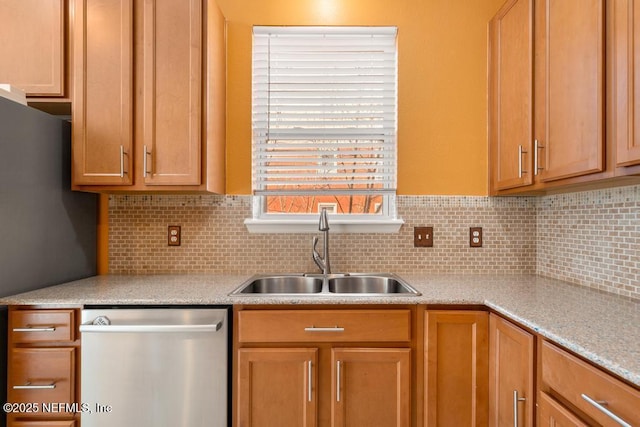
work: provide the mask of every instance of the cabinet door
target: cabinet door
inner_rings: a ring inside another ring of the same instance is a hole
[[[456,311],[428,311],[426,315],[425,394],[425,417],[427,426],[478,426],[487,424],[488,412],[488,313],[473,311],[466,312]]]
[[[388,427],[411,426],[411,408],[410,349],[400,348],[333,348],[332,353],[332,425],[336,427]]]
[[[498,316],[491,314],[490,319],[490,338],[489,389],[489,426],[503,426],[508,425],[528,427],[533,425],[533,408],[534,404],[533,377],[533,369],[534,343],[533,336]]]
[[[587,424],[584,423],[567,409],[544,392],[540,392],[537,406],[538,416],[538,427],[587,427]]]
[[[0,82],[13,84],[25,91],[28,96],[40,96],[47,97],[64,96],[64,82],[65,34],[64,25],[66,9],[64,0],[0,0],[0,59]]]
[[[314,348],[247,348],[238,350],[238,370],[239,376],[237,398],[238,403],[237,426],[250,427],[316,426],[317,422],[317,359],[318,350]]]
[[[143,161],[142,170],[145,185],[199,185],[201,180],[202,108],[202,0],[144,0],[143,63],[142,77],[143,95],[142,115],[143,119],[142,144],[138,149]]]
[[[541,181],[550,181],[602,171],[604,166],[604,128],[603,124],[604,48],[604,0],[538,0],[536,4],[535,49],[535,97],[536,101],[535,134],[539,153],[533,153],[539,160],[533,168],[540,169],[539,174]]]
[[[492,186],[494,190],[501,190],[533,184],[532,158],[533,118],[533,0],[508,0],[490,23],[490,125],[491,169]]]
[[[72,157],[73,181],[75,185],[92,184],[128,185],[132,183],[133,109],[132,85],[133,67],[132,51],[133,47],[133,0],[77,0],[75,4],[74,25],[74,92],[72,109],[73,131],[73,146]]]
[[[640,164],[640,109],[635,101],[640,99],[640,2],[633,0],[613,0],[612,5],[612,19],[613,23],[611,32],[613,85],[612,90],[612,115],[613,139],[616,145],[616,157],[618,166],[628,166]]]

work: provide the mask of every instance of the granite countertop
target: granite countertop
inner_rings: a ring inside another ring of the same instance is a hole
[[[0,299],[2,305],[25,305],[148,304],[196,305],[223,304],[288,304],[292,305],[331,304],[427,304],[484,305],[531,329],[640,387],[640,302],[534,275],[453,275],[401,274],[400,276],[421,292],[422,296],[295,296],[228,296],[230,292],[251,276],[226,274],[190,275],[117,275],[97,276]]]

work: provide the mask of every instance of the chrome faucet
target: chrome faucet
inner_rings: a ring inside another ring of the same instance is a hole
[[[319,221],[319,231],[323,232],[323,256],[321,257],[316,248],[318,241],[318,236],[313,236],[312,256],[315,263],[325,275],[331,274],[329,255],[329,227],[326,209],[322,209]]]

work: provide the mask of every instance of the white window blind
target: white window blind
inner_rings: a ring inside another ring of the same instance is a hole
[[[253,138],[253,189],[255,195],[294,195],[315,193],[330,194],[396,194],[397,72],[396,27],[253,27],[253,104],[252,108]]]

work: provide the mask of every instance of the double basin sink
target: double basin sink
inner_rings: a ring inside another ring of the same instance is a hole
[[[331,274],[327,275],[313,274],[256,275],[236,289],[229,295],[248,295],[291,296],[312,295],[325,296],[330,295],[343,296],[347,295],[362,296],[384,295],[419,296],[419,292],[399,277],[393,274],[377,274],[348,273],[344,274]]]

